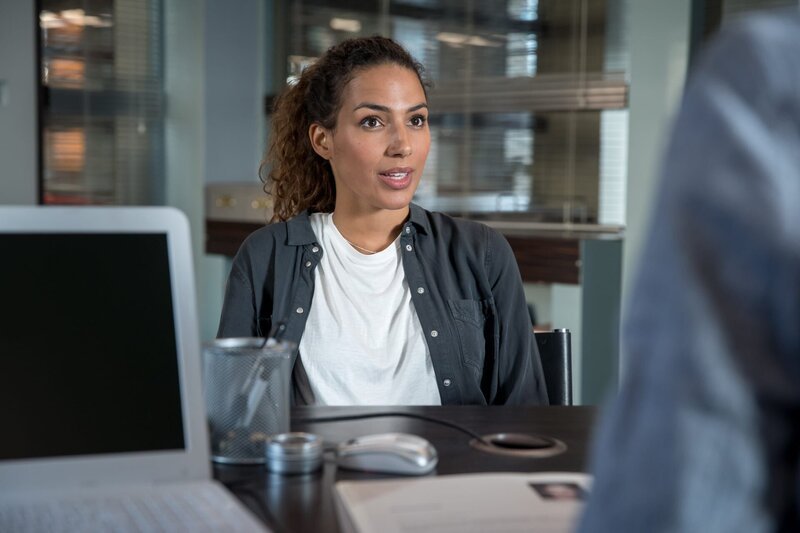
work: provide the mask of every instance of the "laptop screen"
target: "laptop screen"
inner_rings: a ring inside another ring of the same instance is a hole
[[[3,437],[0,441],[0,460],[184,449],[185,441],[167,238],[166,233],[0,233],[0,409],[3,413]]]

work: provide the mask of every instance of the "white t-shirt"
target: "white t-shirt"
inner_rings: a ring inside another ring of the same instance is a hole
[[[315,272],[315,287],[308,318],[299,346],[299,352],[317,405],[440,405],[441,401],[429,352],[404,273],[398,240],[381,252],[371,255],[362,254],[352,247],[337,230],[330,213],[315,213],[310,216],[311,226],[324,251]]]

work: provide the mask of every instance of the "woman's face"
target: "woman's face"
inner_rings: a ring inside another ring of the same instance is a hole
[[[357,74],[345,87],[335,129],[329,130],[313,125],[310,132],[315,151],[330,161],[336,184],[336,210],[360,213],[403,209],[408,206],[419,183],[430,147],[430,134],[427,121],[428,112],[425,94],[415,72],[392,63],[368,68]]]

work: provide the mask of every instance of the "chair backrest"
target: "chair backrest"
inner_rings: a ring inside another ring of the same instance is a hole
[[[546,332],[534,332],[542,364],[550,405],[572,405],[572,376],[571,353],[571,335],[569,329],[557,329]]]

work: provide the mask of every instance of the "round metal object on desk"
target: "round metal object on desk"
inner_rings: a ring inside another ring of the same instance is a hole
[[[513,433],[497,433],[482,436],[482,440],[474,439],[469,442],[472,447],[485,452],[500,455],[534,458],[541,458],[554,456],[564,452],[567,448],[566,444],[559,440],[551,437]]]
[[[317,470],[322,466],[323,450],[323,440],[318,435],[301,432],[291,432],[270,436],[265,443],[265,455],[267,469],[275,473],[288,474],[307,474]]]

